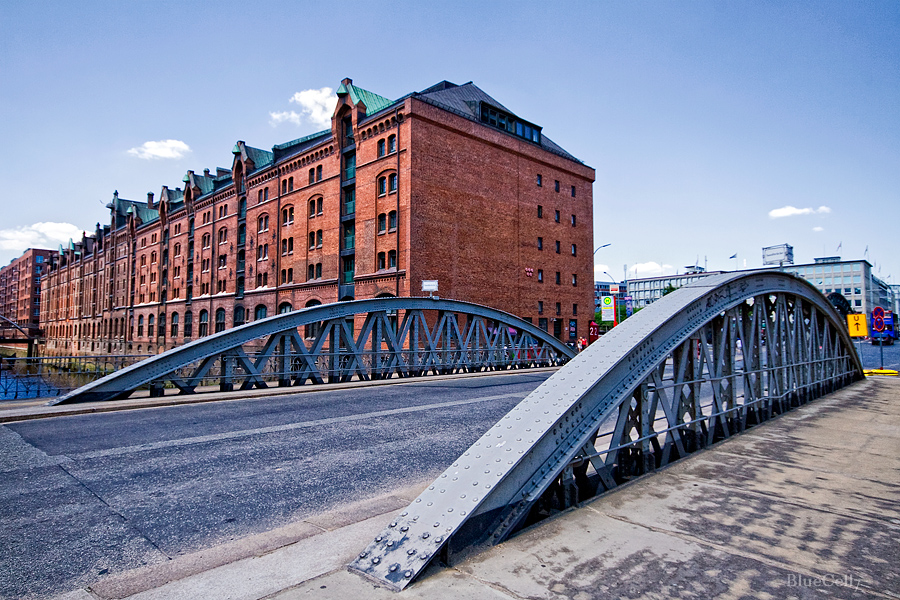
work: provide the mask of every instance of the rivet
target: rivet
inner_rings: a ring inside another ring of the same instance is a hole
[[[439,522],[435,522],[433,526],[434,527],[439,527],[440,525],[440,523]]]
[[[406,517],[408,514],[408,512],[404,512],[399,516],[404,517]]]
[[[398,566],[397,564],[394,564],[389,568],[390,572],[393,572],[397,570]]]
[[[420,560],[425,560],[427,559],[427,555],[425,553],[422,553],[418,555]]]
[[[412,570],[408,570],[404,572],[404,577],[407,578],[411,578],[412,574]]]
[[[386,544],[387,547],[392,547],[394,543],[393,541],[388,541]]]
[[[396,521],[390,523],[389,527],[394,528],[392,527],[396,527],[397,523]]]
[[[432,506],[433,504],[433,502],[429,502],[428,501],[427,506]]]
[[[434,486],[430,486],[429,489],[430,490],[434,490]]]
[[[473,482],[473,486],[477,486],[478,484],[478,482]]]
[[[417,498],[416,501],[417,503],[421,502],[421,498]]]
[[[411,556],[412,555],[416,554],[416,550],[414,549],[409,549],[407,552],[407,554]]]
[[[430,535],[428,532],[426,532],[421,535],[422,539],[426,539],[431,536]]]
[[[441,494],[445,493],[446,490],[442,489],[440,491]]]
[[[465,494],[461,494],[460,497],[462,499],[463,499],[467,496]]]
[[[376,542],[381,542],[383,538],[382,536],[377,536],[375,539]]]
[[[375,557],[370,561],[374,564],[376,564],[380,563],[380,559],[379,557]]]
[[[464,510],[460,512],[460,516],[465,516],[467,514]]]
[[[367,556],[367,552],[363,552],[359,554],[359,558],[366,558]]]
[[[439,536],[435,539],[435,543],[439,544],[440,543],[443,541],[443,536]]]
[[[404,525],[400,529],[401,532],[405,532],[408,531],[409,527]]]

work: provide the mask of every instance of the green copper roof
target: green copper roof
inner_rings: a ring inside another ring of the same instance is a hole
[[[344,94],[349,93],[353,103],[356,104],[362,101],[366,107],[366,114],[371,115],[393,104],[395,102],[384,97],[364,89],[358,87],[352,84],[346,85],[342,83],[336,94]]]

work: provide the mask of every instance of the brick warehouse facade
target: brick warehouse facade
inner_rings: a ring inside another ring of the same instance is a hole
[[[42,277],[46,274],[56,254],[53,250],[29,248],[19,257],[0,269],[0,315],[14,322],[32,337],[40,336],[39,325]],[[4,320],[0,320],[0,337],[20,337],[14,327]]]
[[[593,313],[592,196],[593,171],[548,139],[538,126],[520,119],[473,84],[455,85],[447,81],[392,101],[343,80],[330,129],[264,150],[236,143],[231,168],[185,174],[183,189],[163,187],[158,200],[134,201],[112,196],[109,223],[60,250],[43,287],[41,322],[47,336],[46,354],[156,353],[195,338],[285,310],[350,299],[421,295],[421,280],[439,280],[441,296],[484,304],[516,314],[563,338],[586,336]]]

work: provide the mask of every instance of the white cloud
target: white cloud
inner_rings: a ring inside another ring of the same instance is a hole
[[[651,261],[652,262],[640,263],[631,266],[628,270],[629,277],[649,277],[667,274],[674,274],[674,266],[667,264],[661,264]]]
[[[127,153],[142,159],[152,160],[153,159],[177,159],[192,151],[185,142],[179,140],[169,139],[158,141],[148,141],[138,147],[129,149]]]
[[[337,101],[337,97],[332,88],[324,87],[320,89],[310,89],[297,92],[290,98],[290,102],[299,105],[301,112],[291,111],[270,112],[270,125],[275,126],[284,122],[288,122],[298,125],[305,121],[318,126],[325,126],[329,125]]]
[[[827,214],[831,212],[830,208],[826,206],[821,206],[817,209],[808,207],[806,208],[798,208],[788,205],[783,207],[771,210],[768,214],[769,218],[774,219],[801,215],[822,214]]]
[[[0,250],[8,250],[20,253],[29,248],[44,248],[55,249],[58,245],[67,243],[69,239],[81,239],[83,229],[69,223],[45,222],[40,222],[32,225],[0,230]]]
[[[812,229],[815,232],[820,232],[824,231],[824,228],[817,226]]]
[[[598,281],[604,279],[606,279],[605,272],[609,272],[609,266],[604,264],[594,264],[594,279]]]

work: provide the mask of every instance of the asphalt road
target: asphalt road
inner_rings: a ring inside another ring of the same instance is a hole
[[[413,383],[47,419],[0,426],[0,598],[41,599],[91,583],[100,576],[160,562],[237,538],[267,531],[350,502],[370,498],[437,475],[522,398],[547,378],[548,372]]]
[[[860,355],[864,368],[869,369],[876,369],[881,367],[881,347],[877,345],[873,345],[868,341],[863,341],[855,344]],[[888,369],[900,370],[900,342],[895,342],[892,346],[883,346],[884,368]]]

